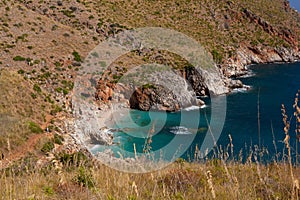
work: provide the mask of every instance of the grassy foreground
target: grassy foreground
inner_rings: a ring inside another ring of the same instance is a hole
[[[4,170],[0,171],[0,193],[1,199],[117,199],[299,199],[300,195],[299,189],[300,167],[292,167],[287,163],[274,163],[266,165],[250,161],[243,164],[233,161],[224,162],[220,159],[216,159],[200,163],[189,163],[179,160],[162,170],[150,173],[142,174],[133,174],[125,173],[114,170],[95,161],[91,161],[82,153],[77,153],[73,154],[64,154],[56,155],[52,161],[45,165],[41,166],[37,165],[34,156],[29,156],[21,161]],[[292,171],[293,177],[291,177],[290,169]]]

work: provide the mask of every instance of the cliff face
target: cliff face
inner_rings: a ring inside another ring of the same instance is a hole
[[[204,70],[181,70],[182,75],[190,85],[190,89],[194,91],[197,96],[201,96],[209,94],[220,94],[228,92],[233,88],[244,86],[240,81],[233,81],[229,78],[236,77],[247,73],[247,66],[251,64],[281,62],[291,62],[300,59],[299,46],[299,32],[300,28],[299,24],[300,18],[299,13],[290,8],[288,1],[278,0],[272,2],[255,0],[253,1],[220,1],[202,2],[198,4],[188,5],[194,8],[194,12],[185,11],[194,16],[194,19],[185,20],[184,24],[190,28],[187,30],[178,23],[174,24],[168,20],[160,19],[151,20],[147,23],[142,19],[138,22],[146,26],[155,22],[173,24],[174,28],[184,32],[189,35],[197,35],[196,38],[201,43],[211,52],[220,69],[221,74],[218,77]],[[159,87],[148,89],[138,88],[131,100],[131,107],[134,108],[149,110],[155,103],[162,105],[162,109],[171,111],[183,107],[179,103],[177,99],[180,95],[175,95],[164,90]],[[136,25],[136,21],[125,17],[129,26]],[[175,5],[162,2],[161,7],[164,8],[167,4],[171,7]],[[186,16],[175,12],[183,21]],[[170,14],[167,10],[164,14],[167,16]],[[115,17],[116,20],[121,20],[122,17]],[[163,102],[172,102],[170,106]],[[139,13],[139,8],[133,12]],[[178,3],[183,8],[187,7]],[[146,16],[151,14],[146,11]],[[145,4],[146,8],[151,5]],[[124,12],[121,8],[119,12]],[[197,26],[197,30],[192,28]],[[225,89],[221,87],[225,84]]]
[[[247,72],[247,65],[254,64],[264,63],[285,62],[293,62],[300,59],[299,44],[299,29],[297,28],[298,24],[299,20],[299,13],[297,13],[291,9],[288,2],[284,2],[284,8],[283,12],[288,13],[294,13],[295,19],[294,23],[298,23],[294,28],[290,27],[293,24],[288,24],[286,27],[275,24],[273,25],[262,17],[254,13],[251,10],[244,8],[241,17],[249,22],[249,23],[262,30],[267,34],[272,37],[279,38],[282,44],[281,46],[279,45],[274,46],[270,45],[255,43],[242,42],[236,50],[236,54],[233,56],[227,59],[221,64],[224,75],[229,77],[242,75]]]
[[[158,83],[153,85],[146,84],[139,88],[135,88],[133,93],[130,97],[129,103],[131,108],[143,110],[161,110],[173,112],[194,105],[199,106],[204,105],[204,102],[196,98],[198,96],[203,96],[210,95],[210,91],[218,92],[222,93],[226,93],[227,91],[224,83],[214,85],[219,89],[217,90],[209,84],[209,79],[215,75],[217,80],[221,80],[218,75],[212,73],[210,78],[206,77],[204,78],[201,73],[202,71],[193,67],[186,67],[181,71],[177,70],[177,76],[172,72],[165,72],[158,74],[149,79],[154,83]]]
[[[177,98],[173,93],[173,92],[167,89],[162,86],[152,85],[151,87],[147,88],[144,87],[140,88],[136,88],[136,89],[132,95],[129,102],[131,108],[136,109],[147,111],[152,110],[161,110],[173,112],[179,110],[180,108],[180,103]]]
[[[178,69],[174,69],[165,71],[161,71],[158,67],[154,73],[148,73],[147,78],[143,78],[139,83],[128,81],[122,84],[122,80],[118,83],[113,83],[103,80],[110,80],[111,78],[104,77],[104,78],[98,81],[96,97],[100,102],[107,102],[111,101],[116,102],[126,102],[125,106],[132,108],[146,111],[151,110],[161,110],[171,112],[173,112],[193,105],[200,106],[205,103],[196,97],[199,96],[208,96],[212,94],[218,95],[219,94],[223,94],[229,92],[219,73],[209,73],[202,69],[198,69],[189,66],[180,70]],[[107,73],[111,76],[114,76],[114,74]]]
[[[225,76],[230,77],[237,77],[246,73],[247,73],[247,66],[253,64],[265,63],[284,62],[293,62],[300,59],[300,54],[298,50],[289,48],[282,47],[274,48],[259,46],[253,47],[245,45],[241,45],[241,47],[237,50],[237,54],[234,58],[230,58],[223,63],[222,66],[223,72]]]
[[[250,23],[253,23],[257,25],[255,26],[260,26],[264,31],[272,36],[276,36],[284,40],[290,44],[292,48],[298,49],[298,41],[296,33],[293,33],[292,30],[288,29],[284,29],[284,27],[281,27],[277,28],[272,25],[261,17],[255,14],[249,10],[245,8],[242,13],[244,18],[248,20],[249,20]]]

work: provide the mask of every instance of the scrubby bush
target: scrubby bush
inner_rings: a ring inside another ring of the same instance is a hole
[[[81,167],[79,168],[79,172],[75,179],[75,182],[80,185],[83,186],[90,188],[94,187],[93,179],[91,173],[86,170],[85,168]]]
[[[19,71],[18,69],[18,74],[24,74],[26,72],[22,69],[20,69]]]
[[[78,52],[75,51],[71,54],[74,56],[74,60],[78,62],[81,62],[81,60],[82,62],[81,57]]]
[[[51,141],[47,141],[49,142],[46,142],[43,146],[41,150],[43,153],[47,153],[51,151],[53,148],[54,150],[54,143]]]
[[[88,162],[88,158],[87,157],[84,153],[80,152],[77,152],[72,154],[64,153],[64,152],[58,155],[58,160],[66,166],[79,166],[83,165]]]
[[[57,113],[62,111],[62,108],[61,107],[57,105],[53,105],[53,108],[50,112],[51,115],[55,115]]]
[[[212,53],[213,58],[215,62],[219,64],[220,63],[221,63],[223,58],[222,57],[222,56],[218,51],[214,49],[211,53]]]
[[[63,144],[61,143],[65,140],[64,139],[61,135],[55,134],[54,135],[54,143],[61,145]]]
[[[42,91],[40,87],[38,86],[40,85],[34,84],[33,89],[35,91],[39,93],[43,92]]]
[[[12,59],[15,61],[25,61],[27,59],[21,56],[16,56]]]
[[[31,132],[34,133],[42,133],[43,131],[41,127],[37,124],[34,122],[30,121],[29,123],[28,121],[28,126]]]

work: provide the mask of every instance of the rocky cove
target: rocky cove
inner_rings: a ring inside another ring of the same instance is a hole
[[[235,92],[227,94],[227,111],[226,118],[222,133],[218,141],[221,146],[229,144],[228,133],[232,137],[236,156],[240,155],[240,149],[246,157],[253,145],[257,145],[259,142],[257,135],[257,97],[260,90],[260,104],[261,108],[260,112],[261,128],[261,144],[269,150],[263,159],[273,159],[277,151],[274,147],[273,142],[275,141],[278,149],[283,148],[283,144],[280,142],[284,136],[281,119],[280,106],[283,102],[288,109],[287,113],[292,113],[291,105],[293,104],[295,92],[299,86],[299,63],[291,64],[278,64],[258,65],[249,67],[257,76],[241,78],[244,83],[251,86],[250,90],[243,92]],[[120,157],[115,153],[120,151],[124,157],[132,159],[131,155],[126,153],[133,152],[133,144],[135,144],[138,152],[142,152],[144,145],[144,138],[140,138],[140,135],[147,134],[147,130],[151,128],[152,122],[156,123],[155,128],[160,131],[153,136],[151,145],[154,151],[163,144],[168,144],[175,136],[181,137],[183,142],[191,136],[195,136],[194,141],[187,153],[183,155],[183,158],[188,159],[192,156],[196,145],[201,145],[203,139],[203,135],[207,134],[207,126],[204,115],[211,117],[211,105],[208,103],[206,108],[198,109],[196,108],[174,112],[139,111],[131,108],[124,113],[120,106],[113,107],[114,113],[112,118],[114,121],[115,125],[110,124],[110,118],[107,118],[107,127],[104,132],[114,135],[110,147],[96,143],[90,146],[90,149],[94,155],[98,155],[102,158],[106,154],[113,157]],[[187,120],[192,121],[196,119],[195,117],[200,115],[201,120],[197,131],[194,133],[194,127],[187,122],[182,122],[181,113],[187,114]],[[164,124],[163,128],[160,130],[160,124],[159,123],[161,119]],[[295,145],[294,136],[291,140],[291,146]],[[167,121],[163,121],[162,115],[167,115]],[[217,107],[217,114],[221,108]],[[281,82],[276,82],[279,78]],[[219,99],[216,95],[214,98]]]
[[[161,73],[157,73],[150,75],[146,78],[149,83],[141,84],[140,82],[138,87],[131,83],[130,86],[123,83],[117,84],[111,83],[108,81],[99,80],[97,87],[96,97],[99,101],[106,102],[113,99],[114,96],[118,98],[117,101],[127,101],[126,105],[131,108],[147,111],[151,109],[173,112],[194,105],[200,106],[205,103],[196,97],[200,97],[214,95],[220,95],[229,93],[236,88],[240,88],[249,89],[238,78],[249,73],[248,69],[250,65],[258,64],[294,62],[300,59],[300,53],[299,51],[282,48],[278,50],[267,51],[266,49],[254,49],[247,47],[240,49],[237,54],[237,58],[233,60],[228,59],[227,64],[220,65],[219,67],[215,66],[216,70],[211,72],[201,69],[200,67],[196,68],[192,66],[186,66],[179,70],[173,69],[170,71]]]
[[[283,62],[290,62],[298,60],[300,57],[297,44],[288,33],[282,35],[291,45],[291,47],[285,47],[275,48],[259,45],[241,44],[237,50],[235,55],[229,58],[221,64],[217,65],[212,61],[212,56],[208,54],[204,54],[202,65],[194,65],[187,60],[188,56],[181,58],[170,52],[158,50],[154,48],[148,47],[136,38],[129,32],[113,39],[113,43],[124,45],[130,50],[125,57],[121,57],[112,63],[98,76],[84,75],[82,85],[88,85],[89,90],[77,93],[94,102],[92,106],[86,104],[86,109],[76,111],[80,116],[78,122],[77,134],[81,135],[83,143],[96,144],[94,143],[110,145],[113,144],[113,133],[107,129],[105,123],[112,119],[112,114],[108,114],[112,108],[114,112],[123,109],[135,109],[143,111],[160,111],[175,112],[194,105],[199,106],[204,104],[200,97],[211,96],[215,96],[227,94],[236,88],[240,88],[249,89],[237,78],[248,73],[248,66],[253,64]],[[107,55],[106,48],[98,49],[94,52],[91,52],[87,64],[99,62],[99,55]],[[91,126],[87,126],[86,122],[94,119]],[[271,28],[269,33],[275,34],[275,30]],[[259,22],[263,26],[267,26],[266,23]],[[131,61],[127,62],[129,56]]]
[[[174,76],[174,71],[167,71],[161,72],[152,77],[150,75],[147,80],[153,84],[145,84],[139,83],[140,86],[128,85],[126,86],[121,80],[119,84],[109,86],[109,84],[103,85],[98,85],[102,82],[99,79],[96,96],[102,97],[100,105],[99,103],[91,110],[97,112],[97,116],[102,116],[100,117],[96,118],[102,122],[93,122],[99,129],[95,130],[92,125],[89,129],[86,122],[90,122],[95,115],[85,116],[87,117],[81,121],[85,124],[80,125],[80,127],[86,127],[81,133],[81,141],[83,145],[89,145],[88,149],[92,148],[95,145],[116,145],[115,140],[115,133],[123,130],[116,128],[112,128],[113,120],[123,117],[122,110],[133,109],[137,109],[147,111],[152,110],[158,110],[170,112],[173,112],[181,110],[192,105],[202,106],[204,102],[200,99],[196,98],[200,96],[228,94],[235,88],[240,88],[247,87],[239,80],[226,77],[220,73],[217,77],[214,73],[211,77],[217,78],[217,80],[221,86],[212,84],[214,79],[204,79],[200,72],[190,67],[183,70],[177,72],[178,76]],[[248,66],[243,66],[242,70],[236,70],[234,77],[247,74],[250,67]],[[98,152],[100,157],[105,157],[109,156]],[[132,129],[124,127],[122,128],[127,132]],[[209,88],[213,88],[214,93],[209,91]],[[112,152],[107,154],[113,156]],[[167,78],[173,75],[172,78]],[[102,90],[98,90],[102,87]]]

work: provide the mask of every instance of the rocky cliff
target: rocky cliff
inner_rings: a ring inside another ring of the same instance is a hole
[[[131,108],[148,111],[149,110],[162,110],[172,112],[194,105],[200,106],[205,103],[196,97],[225,94],[230,90],[226,84],[229,79],[223,77],[217,68],[213,63],[207,70],[205,67],[195,67],[191,65],[184,59],[180,61],[173,57],[167,52],[160,52],[158,56],[156,51],[147,50],[143,49],[142,52],[147,51],[149,55],[144,54],[149,61],[155,63],[142,65],[132,68],[129,66],[121,69],[117,63],[125,63],[122,59],[111,65],[103,74],[101,78],[97,83],[95,96],[99,103],[118,102],[127,102],[126,105]],[[142,59],[146,58],[140,56],[141,52],[136,52],[137,59]],[[171,61],[177,61],[174,63]]]
[[[200,96],[209,95],[209,90],[204,80],[205,80],[195,68],[188,67],[184,69],[184,74],[177,70],[177,74],[169,71],[157,73],[149,79],[152,84],[145,84],[140,87],[134,88],[134,91],[130,97],[129,103],[131,108],[143,110],[162,110],[172,112],[188,107],[193,105],[200,106],[205,103],[195,97]]]
[[[209,88],[212,85],[206,84],[207,76],[205,79],[195,68],[187,67],[182,70],[173,69],[173,70],[160,71],[158,66],[153,73],[148,73],[146,78],[138,77],[135,72],[133,76],[137,78],[124,81],[121,80],[117,83],[111,83],[110,78],[103,78],[98,81],[96,97],[100,102],[127,102],[124,104],[131,108],[148,111],[149,110],[162,110],[172,112],[194,105],[200,106],[205,103],[196,97],[209,95]],[[225,84],[223,82],[220,86],[216,85],[220,90],[214,92],[226,92]],[[222,80],[219,76],[215,79]],[[110,77],[116,75],[110,74]],[[215,87],[210,89],[214,91]],[[107,79],[106,83],[103,79]]]
[[[267,63],[282,62],[292,62],[296,61],[300,59],[299,44],[299,32],[297,28],[299,24],[300,19],[299,14],[291,9],[288,2],[284,0],[284,13],[293,13],[296,20],[293,22],[296,23],[295,27],[290,27],[294,24],[292,23],[285,26],[278,26],[278,24],[272,24],[266,20],[262,17],[252,12],[251,10],[244,8],[241,14],[241,18],[253,25],[257,28],[261,30],[266,34],[272,37],[279,38],[281,45],[267,45],[264,41],[258,42],[253,42],[248,43],[247,41],[240,43],[235,55],[225,60],[221,65],[224,75],[229,77],[242,75],[247,72],[247,66],[251,64]]]

